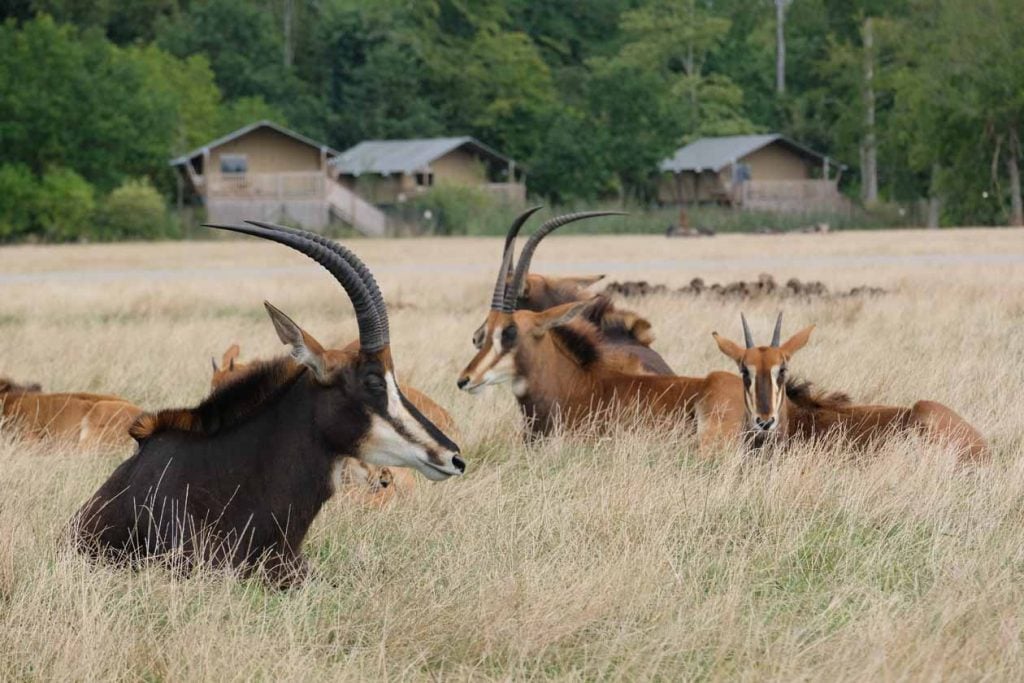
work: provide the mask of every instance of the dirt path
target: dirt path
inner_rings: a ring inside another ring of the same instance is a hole
[[[870,266],[893,267],[934,267],[968,265],[1000,265],[1024,263],[1024,253],[977,253],[971,254],[857,255],[813,255],[788,257],[713,259],[671,259],[622,262],[604,260],[564,262],[536,260],[535,269],[552,272],[585,270],[609,274],[666,270],[671,271],[700,269],[731,270],[745,270],[771,268],[844,268]],[[126,280],[161,281],[238,279],[247,277],[320,276],[317,266],[272,266],[256,267],[234,266],[209,267],[65,270],[25,273],[0,273],[0,284],[65,283],[93,283]],[[491,263],[434,263],[375,264],[374,271],[384,273],[438,273],[453,272],[466,273],[489,272],[494,269]]]

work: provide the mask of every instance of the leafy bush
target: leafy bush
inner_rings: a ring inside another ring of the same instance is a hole
[[[398,212],[405,223],[417,227],[417,231],[443,235],[462,235],[477,233],[479,225],[493,223],[497,226],[508,212],[507,204],[485,192],[474,188],[455,186],[439,186],[413,199]],[[498,221],[490,220],[497,217]]]
[[[95,237],[104,240],[113,240],[133,238],[149,239],[172,236],[175,232],[162,197],[147,179],[129,179],[110,193],[104,201],[98,213]]]
[[[92,229],[92,220],[95,210],[94,188],[82,177],[70,169],[56,167],[49,170],[44,174],[39,184],[34,204],[34,221],[38,231],[46,240],[63,241],[75,239],[88,235]]]
[[[38,186],[38,182],[28,167],[21,164],[0,165],[0,241],[10,241],[18,239],[30,233],[34,226],[34,215]]]

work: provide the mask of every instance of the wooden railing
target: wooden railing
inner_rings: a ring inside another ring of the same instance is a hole
[[[207,177],[209,184],[207,195],[217,197],[245,197],[267,199],[323,199],[325,195],[325,176],[321,171],[306,172],[258,173],[232,174],[215,174]]]
[[[333,180],[328,180],[326,201],[329,207],[337,216],[363,234],[369,236],[384,236],[387,231],[387,216],[379,209],[348,188]]]
[[[776,181],[760,180],[752,180],[745,183],[738,193],[734,187],[732,202],[749,210],[765,210],[794,212],[817,211],[825,210],[832,211],[848,210],[850,206],[849,200],[840,193],[834,180],[782,180]]]
[[[482,190],[490,194],[501,198],[505,201],[511,203],[523,203],[526,199],[526,188],[524,183],[486,183],[478,186]]]
[[[751,180],[746,183],[745,191],[746,199],[758,200],[762,199],[775,200],[829,200],[839,194],[834,181],[824,180]]]

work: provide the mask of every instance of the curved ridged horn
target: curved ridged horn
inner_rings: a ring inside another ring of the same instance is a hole
[[[386,307],[383,296],[375,279],[367,266],[347,247],[316,233],[287,226],[259,221],[247,220],[245,222],[255,226],[270,230],[285,232],[305,238],[330,250],[345,260],[357,274],[360,278],[374,302],[375,308],[383,329],[383,339],[386,346],[390,343],[389,334],[389,324]]]
[[[525,277],[528,274],[533,254],[541,240],[556,229],[569,223],[588,218],[617,215],[628,215],[623,212],[611,211],[593,211],[572,213],[552,218],[541,225],[529,238],[522,251],[518,261],[512,281],[508,288],[504,305],[507,312],[514,310],[518,298],[524,285]]]
[[[773,334],[771,345],[774,348],[778,348],[780,344],[780,339],[783,315],[784,314],[780,311],[778,315]]]
[[[374,353],[387,347],[384,332],[386,325],[379,316],[374,301],[359,275],[349,263],[338,254],[324,246],[316,243],[300,234],[295,234],[254,226],[232,226],[205,224],[205,227],[226,230],[263,238],[289,247],[313,259],[331,273],[346,292],[355,310],[361,349],[369,353]]]
[[[745,341],[746,348],[750,349],[754,348],[754,344],[752,335],[749,326],[745,317],[743,313],[741,313],[741,318],[743,329]]]
[[[514,242],[521,228],[530,216],[543,207],[539,205],[526,210],[514,220],[507,233],[504,246],[502,262],[492,296],[491,311],[502,311],[508,285],[512,275],[514,250]]]

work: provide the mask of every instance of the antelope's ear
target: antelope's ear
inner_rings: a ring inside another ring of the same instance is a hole
[[[591,302],[587,301],[580,302],[571,302],[550,308],[537,315],[537,323],[533,330],[534,335],[540,337],[547,333],[550,329],[567,323],[580,314],[583,310],[589,306]]]
[[[323,347],[318,341],[306,332],[285,314],[265,300],[264,305],[282,342],[292,347],[291,356],[297,362],[307,366],[315,373],[318,379],[323,379],[326,375],[326,366]]]
[[[538,283],[542,283],[546,284],[546,277],[532,273],[528,273],[524,279],[517,297],[523,299],[528,299],[530,295],[531,291],[538,288]]]
[[[712,332],[712,335],[721,352],[730,358],[737,362],[741,362],[745,352],[744,349],[734,342],[720,335],[716,332]]]
[[[811,333],[816,325],[810,325],[795,334],[785,342],[780,347],[787,357],[790,356],[805,346],[809,340]]]
[[[222,357],[221,365],[229,370],[234,370],[234,363],[240,354],[240,346],[236,343],[230,346],[224,353]]]
[[[603,273],[598,275],[572,276],[564,278],[566,280],[583,289],[590,287],[606,277]]]

